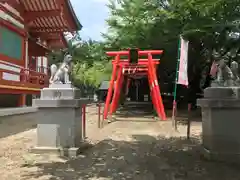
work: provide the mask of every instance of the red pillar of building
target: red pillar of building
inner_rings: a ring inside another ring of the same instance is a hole
[[[26,94],[22,94],[20,95],[19,96],[18,103],[18,107],[22,107],[26,106]]]

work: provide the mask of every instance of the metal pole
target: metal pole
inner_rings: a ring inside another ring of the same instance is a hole
[[[83,141],[86,137],[86,105],[83,105],[82,108],[82,135]]]
[[[191,121],[191,114],[192,104],[190,103],[188,103],[188,115],[187,128],[187,139],[190,139],[190,135]]]
[[[99,101],[98,106],[98,128],[101,128],[101,103]]]
[[[174,99],[173,100],[172,118],[172,123],[173,129],[174,127],[176,131],[177,129],[176,115],[177,107],[177,103],[176,99],[177,91],[177,85],[179,70],[180,57],[181,43],[181,38],[179,39],[178,48],[178,55],[177,59],[176,72],[175,83],[173,95]]]

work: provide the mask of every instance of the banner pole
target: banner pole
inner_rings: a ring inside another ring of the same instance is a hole
[[[179,71],[180,56],[181,46],[181,37],[179,38],[178,47],[178,54],[177,58],[176,71],[175,83],[174,87],[173,96],[173,101],[172,116],[172,123],[173,129],[174,127],[176,131],[177,129],[176,115],[177,109],[177,103],[176,99],[177,93],[177,86]]]

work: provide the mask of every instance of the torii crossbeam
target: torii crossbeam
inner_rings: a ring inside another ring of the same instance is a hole
[[[156,67],[159,63],[159,59],[153,59],[151,55],[159,55],[164,52],[161,50],[153,50],[141,51],[137,49],[130,49],[127,51],[107,52],[106,54],[109,56],[115,56],[115,58],[112,62],[113,66],[112,76],[110,82],[104,109],[103,119],[105,120],[115,112],[116,112],[120,97],[120,93],[123,93],[124,89],[122,88],[124,81],[125,77],[147,76],[151,93],[151,97],[153,104],[158,116],[162,120],[166,120],[166,116],[160,90],[156,73]],[[149,59],[140,59],[139,56],[147,56]],[[127,56],[129,59],[121,59],[122,56]],[[114,88],[114,94],[112,93]],[[129,80],[128,83],[129,85]]]

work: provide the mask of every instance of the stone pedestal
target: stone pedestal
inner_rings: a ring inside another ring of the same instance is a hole
[[[60,88],[58,84],[56,87],[44,88],[41,92],[41,98],[33,101],[34,105],[38,107],[39,110],[37,114],[37,145],[32,150],[33,153],[44,153],[48,152],[59,153],[70,156],[76,156],[79,150],[83,146],[85,146],[84,142],[84,138],[82,134],[82,106],[88,104],[92,100],[80,98],[81,95],[80,90],[72,87],[62,85]]]
[[[238,163],[240,162],[240,100],[240,88],[215,87],[211,87],[204,90],[204,99],[198,99],[197,104],[201,106],[202,112],[202,137],[203,141],[204,155],[208,158],[215,160]]]

